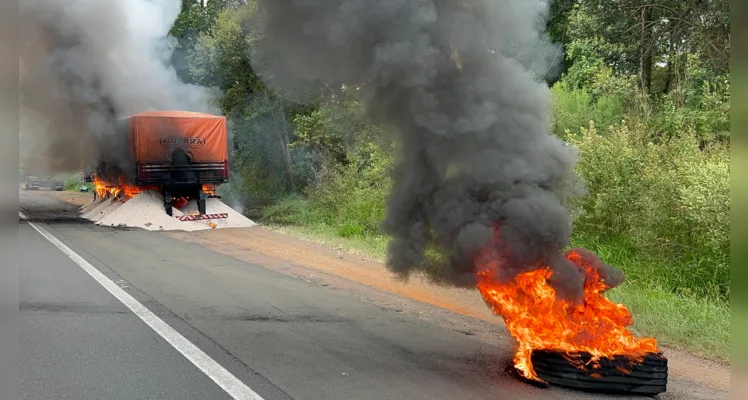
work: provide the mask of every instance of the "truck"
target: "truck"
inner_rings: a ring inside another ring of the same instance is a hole
[[[155,188],[163,194],[165,212],[171,216],[173,212],[172,205],[175,199],[196,199],[200,214],[206,214],[206,198],[215,197],[214,188],[229,181],[228,142],[226,117],[202,113],[183,111],[156,111],[136,114],[119,121],[117,128],[117,138],[124,141],[113,147],[126,146],[128,158],[124,173],[129,182],[141,187]],[[93,170],[83,170],[84,178],[88,181],[94,180],[92,175],[106,176],[107,165],[102,159]]]
[[[41,188],[48,188],[49,190],[62,191],[64,186],[64,181],[51,175],[49,171],[47,159],[41,157],[37,157],[26,163],[21,170],[22,183],[25,190],[38,190]]]
[[[64,181],[61,179],[52,177],[48,175],[44,174],[37,174],[33,175],[27,175],[25,179],[24,186],[24,190],[38,190],[41,188],[48,188],[49,190],[62,191],[64,186]]]

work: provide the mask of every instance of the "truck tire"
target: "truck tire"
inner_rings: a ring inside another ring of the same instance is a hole
[[[199,189],[198,192],[197,200],[198,212],[200,215],[204,215],[207,213],[206,204],[207,195],[206,194],[202,189]]]
[[[666,392],[668,373],[667,359],[662,354],[647,354],[641,362],[632,364],[624,356],[618,356],[600,361],[599,368],[582,369],[570,363],[561,352],[544,350],[533,352],[531,358],[534,369],[539,378],[550,384],[575,390],[608,394],[633,394],[651,396]],[[590,361],[590,355],[585,353],[580,355],[582,362]]]
[[[164,200],[164,207],[165,211],[168,216],[173,216],[173,211],[172,200],[173,200],[170,192],[169,191],[165,191],[161,194],[163,194]]]

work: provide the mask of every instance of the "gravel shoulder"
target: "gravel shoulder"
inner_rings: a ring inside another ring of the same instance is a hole
[[[419,279],[412,279],[408,282],[397,281],[382,264],[370,261],[346,252],[342,249],[318,244],[299,238],[281,234],[260,226],[248,228],[231,228],[191,232],[164,232],[165,235],[274,270],[290,275],[318,282],[334,290],[339,290],[354,293],[362,299],[382,307],[445,324],[458,332],[490,341],[512,343],[503,326],[503,322],[491,313],[476,291],[435,286]],[[685,391],[699,398],[727,398],[730,388],[730,366],[694,356],[684,351],[664,348],[669,361],[671,387],[684,386]],[[81,207],[92,201],[93,195],[89,193],[59,192],[38,192]]]

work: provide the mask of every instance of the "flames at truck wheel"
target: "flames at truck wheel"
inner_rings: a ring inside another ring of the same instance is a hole
[[[202,191],[208,196],[216,196],[216,189],[215,185],[203,185],[202,187]]]
[[[148,191],[161,192],[161,188],[157,186],[149,185],[140,186],[128,183],[124,175],[120,175],[116,183],[110,182],[93,174],[92,181],[97,197],[102,198],[119,197],[125,200],[129,199],[143,192]],[[172,198],[171,203],[174,208],[180,209],[186,206],[189,202],[190,198],[181,196]],[[217,197],[216,190],[216,185],[210,184],[201,185],[201,189],[207,197]]]
[[[158,187],[150,186],[139,186],[128,183],[123,175],[120,175],[116,183],[109,182],[97,176],[94,176],[93,181],[94,189],[98,197],[102,198],[113,197],[120,197],[131,198],[147,190],[159,191]]]

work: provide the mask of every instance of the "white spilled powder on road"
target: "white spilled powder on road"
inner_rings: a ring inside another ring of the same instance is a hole
[[[87,204],[80,208],[79,212],[80,212],[82,216],[84,216],[94,209],[97,206],[102,202],[105,200],[99,199],[97,200]]]
[[[104,217],[96,222],[100,225],[122,227],[138,227],[150,230],[196,230],[188,226],[183,226],[181,221],[175,218],[182,215],[181,211],[174,209],[173,216],[169,216],[164,209],[162,198],[159,194],[148,191],[139,194],[128,200],[115,209],[107,213]]]
[[[82,217],[93,221],[97,221],[106,216],[106,212],[111,212],[112,209],[118,207],[120,204],[118,200],[114,198],[110,198],[108,199],[104,199],[93,204],[98,204]]]
[[[257,225],[253,221],[227,206],[218,199],[212,198],[206,200],[206,213],[211,214],[227,213],[229,218],[192,221],[180,221],[177,217],[187,214],[197,214],[197,203],[193,200],[180,210],[173,208],[173,216],[167,215],[163,205],[163,197],[158,193],[151,191],[146,191],[124,202],[113,198],[101,200],[81,208],[83,218],[96,222],[97,225],[119,227],[136,227],[154,231],[193,231],[226,228],[234,228],[251,227]]]
[[[124,204],[126,200],[122,199],[116,199],[98,215],[91,219],[95,221],[100,221],[108,216],[123,205]]]
[[[88,219],[88,217],[95,208],[102,204],[104,200],[100,199],[98,199],[81,207],[79,210],[81,217],[84,218]]]

